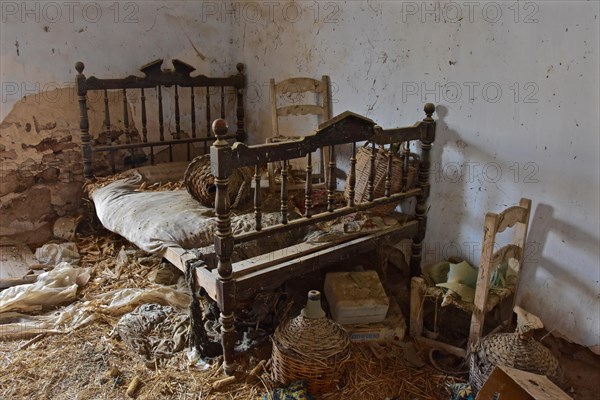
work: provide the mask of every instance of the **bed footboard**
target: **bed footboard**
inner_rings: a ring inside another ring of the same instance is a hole
[[[384,129],[376,125],[372,120],[350,112],[345,112],[322,124],[314,134],[292,141],[249,146],[236,142],[232,147],[227,141],[228,127],[226,121],[218,119],[212,125],[216,140],[210,149],[212,173],[215,177],[216,193],[215,209],[217,218],[217,228],[214,241],[217,264],[216,270],[209,272],[215,277],[212,289],[221,310],[220,319],[222,326],[222,344],[224,352],[224,371],[230,375],[235,369],[233,349],[235,344],[234,317],[237,295],[256,292],[266,285],[259,282],[276,283],[294,276],[314,270],[337,260],[374,249],[383,240],[409,238],[413,240],[411,260],[411,269],[414,275],[420,266],[422,241],[425,235],[426,221],[426,204],[429,193],[430,152],[435,136],[434,105],[429,103],[425,105],[426,118],[408,127]],[[365,211],[385,205],[396,204],[407,198],[416,198],[416,206],[413,221],[385,231],[324,246],[313,246],[306,244],[282,251],[279,257],[272,254],[241,263],[232,264],[232,253],[236,244],[258,239],[358,212]],[[357,143],[369,141],[371,152],[371,162],[374,168],[376,151],[387,151],[391,157],[394,148],[400,145],[409,152],[411,141],[419,141],[421,151],[417,186],[411,189],[404,184],[401,191],[394,193],[390,190],[393,177],[392,163],[388,162],[385,179],[385,194],[379,197],[373,193],[375,173],[371,172],[367,187],[369,200],[358,203],[354,197],[354,187],[356,180],[356,165]],[[237,235],[232,234],[229,198],[227,191],[229,178],[234,168],[253,167],[255,171],[254,208],[255,230]],[[269,227],[262,227],[262,202],[260,184],[260,170],[265,164],[278,161],[282,163],[280,199],[280,223]],[[289,160],[306,157],[306,169],[304,215],[300,218],[289,221],[287,167]],[[323,147],[329,148],[328,182],[326,211],[315,213],[312,206],[312,179],[311,158],[314,152]],[[345,206],[335,208],[334,193],[336,189],[336,150],[341,146],[347,146],[351,149],[350,170],[347,174],[350,194]]]

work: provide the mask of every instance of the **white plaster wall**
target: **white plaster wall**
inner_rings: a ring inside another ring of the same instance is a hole
[[[87,60],[88,73],[121,75],[134,72],[141,64],[155,58],[180,58],[207,73],[228,73],[239,60],[245,63],[248,71],[247,116],[251,142],[262,142],[270,133],[267,85],[270,78],[330,75],[333,85],[334,115],[348,109],[366,115],[386,127],[409,124],[423,117],[422,104],[428,100],[438,105],[438,138],[433,152],[434,166],[425,256],[427,262],[458,253],[477,264],[479,256],[483,216],[527,197],[533,199],[533,212],[519,302],[542,318],[549,330],[600,352],[599,165],[599,6],[597,2],[402,2],[380,1],[266,2],[132,2],[119,5],[135,4],[137,23],[114,22],[113,1],[102,6],[107,20],[90,24],[77,14],[73,22],[63,20],[54,24],[17,20],[3,10],[2,43],[3,116],[24,93],[6,96],[3,82],[71,82],[74,60]],[[205,60],[192,48],[193,43]]]

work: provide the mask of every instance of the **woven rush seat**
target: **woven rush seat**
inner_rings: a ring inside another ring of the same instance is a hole
[[[504,300],[512,295],[515,290],[513,285],[504,287],[490,289],[485,308],[486,312],[490,311]],[[443,298],[447,292],[443,288],[434,286],[428,286],[425,295],[426,298],[439,299]],[[474,309],[474,302],[466,302],[455,296],[452,301],[452,305],[468,313],[472,313]]]

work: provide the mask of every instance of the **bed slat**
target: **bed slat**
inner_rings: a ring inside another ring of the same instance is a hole
[[[258,232],[260,232],[262,228],[262,199],[260,185],[260,164],[257,163],[254,167],[254,220],[256,221],[255,230]]]
[[[385,189],[384,193],[385,197],[389,197],[391,194],[392,171],[392,164],[394,156],[394,155],[391,143],[388,149],[388,158],[387,162],[385,183],[384,187]]]
[[[403,174],[401,182],[401,190],[403,191],[407,190],[408,186],[408,179],[410,164],[410,141],[406,141],[405,143],[404,141],[404,147],[403,152],[404,156],[403,163],[404,161],[403,168]]]
[[[328,179],[325,181],[328,182],[327,199],[327,209],[330,213],[334,211],[334,201],[336,186],[336,179],[335,174],[336,166],[335,149],[333,145],[328,147],[329,153],[329,160]]]
[[[196,138],[196,117],[195,102],[195,98],[194,89],[192,86],[190,89],[191,93],[190,97],[191,103],[191,132],[192,138]]]
[[[312,205],[313,207],[312,196],[313,191],[312,188],[312,153],[309,152],[306,157],[307,162],[306,166],[305,191],[305,212],[304,216],[308,218],[312,217]]]
[[[287,206],[288,198],[288,176],[289,160],[284,160],[281,172],[281,190],[280,194],[281,206],[281,224],[288,224],[288,204]]]
[[[123,115],[124,131],[126,143],[132,143],[130,142],[129,121],[128,109],[127,98],[127,94],[126,89],[123,89]]]
[[[158,85],[158,102],[159,124],[159,139],[161,142],[164,141],[164,120],[163,111],[162,94],[162,90],[161,85]]]
[[[141,112],[142,130],[142,134],[143,142],[146,143],[148,142],[147,133],[147,119],[146,104],[146,100],[144,88],[141,88]]]
[[[176,128],[175,139],[180,139],[181,137],[180,132],[181,134],[180,123],[180,113],[179,98],[178,87],[176,84],[174,87],[175,95],[174,94],[175,103],[175,118]]]
[[[111,131],[110,122],[109,99],[107,90],[106,89],[102,92],[104,92],[104,98],[105,124],[105,131],[107,135],[107,137],[112,143],[112,139],[110,135],[110,129]]]
[[[210,135],[211,129],[211,114],[210,93],[210,89],[208,86],[206,89],[205,101],[206,109],[206,133],[207,137],[211,136]],[[206,142],[204,144],[204,152],[206,153],[208,150],[208,146]]]
[[[375,144],[373,141],[371,144],[370,169],[370,173],[368,179],[367,189],[368,197],[368,201],[373,201],[374,185],[376,161],[376,151]]]
[[[111,131],[110,115],[109,104],[108,91],[104,88],[104,106],[105,118],[104,122],[105,126],[105,132],[106,138],[108,142],[108,145],[113,145],[113,141]],[[113,174],[116,172],[115,157],[114,151],[110,151],[109,157],[110,159],[110,164],[111,170]]]
[[[350,172],[348,179],[349,181],[348,206],[352,208],[355,204],[355,195],[356,173],[356,142],[352,142],[352,154],[350,160],[351,167]]]
[[[225,97],[224,86],[221,86],[221,96],[220,113],[220,117],[221,119],[225,119]]]

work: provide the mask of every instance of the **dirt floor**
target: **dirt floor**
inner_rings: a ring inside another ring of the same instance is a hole
[[[206,371],[191,366],[185,351],[181,351],[157,368],[149,368],[113,332],[120,317],[111,315],[106,315],[92,323],[67,334],[45,334],[14,341],[0,341],[0,399],[190,399],[259,399],[271,393],[276,384],[270,381],[268,371],[261,369],[257,377],[251,377],[247,374],[260,360],[270,355],[269,344],[240,358],[240,366],[235,381],[217,390],[214,383],[224,378],[217,359]],[[455,377],[436,370],[419,361],[411,342],[384,346],[352,345],[352,357],[342,386],[323,399],[449,399],[447,384],[467,379],[465,375]],[[146,278],[161,260],[146,257],[115,275],[119,249],[131,247],[114,235],[96,232],[95,236],[79,238],[78,243],[82,257],[80,265],[92,267],[92,276],[89,283],[80,291],[78,301],[84,301],[94,295],[120,287],[150,287],[154,285]],[[575,399],[595,399],[600,391],[600,357],[581,347],[567,343],[550,335],[542,342],[558,355],[573,387],[569,394]],[[140,384],[130,397],[127,392],[133,380],[139,380]],[[422,359],[427,359],[427,352],[422,351]]]

